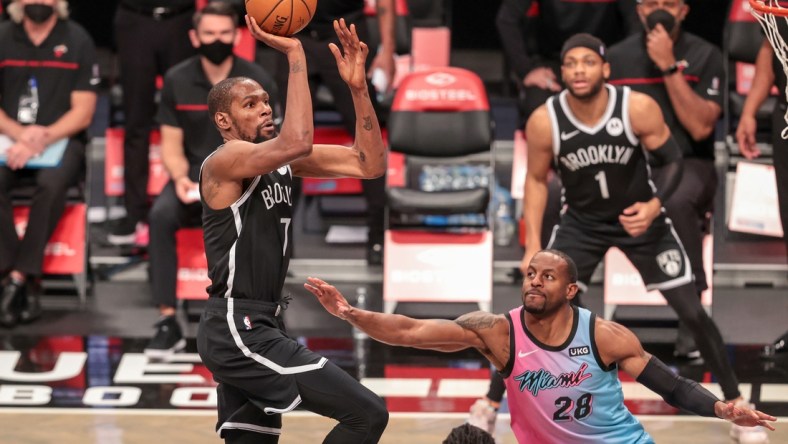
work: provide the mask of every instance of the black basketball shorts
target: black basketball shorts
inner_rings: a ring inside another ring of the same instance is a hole
[[[327,359],[313,352],[286,335],[280,328],[276,304],[256,301],[211,297],[208,302],[200,322],[197,338],[198,352],[203,362],[217,380],[218,412],[217,432],[221,438],[223,430],[237,429],[273,435],[281,434],[281,414],[292,410],[302,402],[295,379],[300,374],[319,371],[327,365]]]
[[[669,219],[662,213],[655,219],[645,233],[637,237],[630,236],[618,221],[607,223],[592,222],[584,220],[570,210],[564,213],[559,224],[555,226],[548,247],[562,251],[574,260],[578,269],[578,284],[582,290],[586,290],[589,281],[595,269],[610,247],[617,247],[624,253],[639,272],[648,290],[663,290],[672,289],[692,282],[693,278],[687,255]]]

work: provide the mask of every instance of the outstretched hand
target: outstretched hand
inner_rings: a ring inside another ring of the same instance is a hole
[[[301,48],[301,43],[298,39],[291,37],[278,36],[264,31],[258,24],[255,19],[247,14],[245,17],[246,24],[252,35],[258,40],[272,48],[286,54],[291,51]]]
[[[351,88],[363,89],[367,89],[365,65],[367,55],[369,51],[367,45],[359,40],[355,25],[351,24],[349,29],[344,20],[342,17],[339,21],[334,20],[334,29],[339,39],[342,46],[342,52],[333,42],[328,45],[335,58],[340,76]]]
[[[353,307],[349,304],[342,294],[333,286],[318,278],[309,277],[303,287],[315,295],[326,310],[333,315],[343,320],[347,320],[347,315]]]
[[[776,418],[760,411],[751,409],[744,407],[736,407],[734,403],[730,402],[724,404],[724,406],[716,412],[719,417],[726,420],[741,426],[749,427],[762,426],[773,431],[776,429],[767,421],[775,422]]]

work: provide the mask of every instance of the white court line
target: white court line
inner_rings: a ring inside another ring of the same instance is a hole
[[[761,389],[761,393],[760,398],[761,402],[788,402],[788,384],[762,384]]]
[[[59,415],[97,415],[144,416],[216,416],[216,410],[200,410],[140,409],[97,409],[75,408],[0,408],[0,414],[36,414]],[[463,412],[457,413],[415,412],[391,412],[389,417],[404,419],[466,419],[468,414]],[[722,419],[689,415],[634,415],[642,422],[660,421],[687,422],[713,422],[722,421]],[[293,411],[284,414],[289,417],[319,417],[320,415],[306,411]],[[511,416],[507,413],[502,413],[497,416],[499,420],[509,420]],[[779,422],[788,421],[788,417],[777,417]]]

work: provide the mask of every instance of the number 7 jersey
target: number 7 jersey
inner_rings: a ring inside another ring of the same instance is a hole
[[[570,211],[583,213],[584,219],[596,221],[617,221],[621,211],[634,203],[649,201],[654,195],[655,189],[650,178],[650,172],[645,153],[631,127],[629,115],[630,88],[626,87],[615,87],[605,84],[608,95],[608,103],[602,118],[592,126],[585,125],[572,113],[567,100],[568,90],[551,97],[546,103],[551,122],[554,159],[561,177],[564,190],[564,201]]]
[[[243,195],[228,208],[213,210],[202,200],[205,249],[211,283],[207,290],[210,297],[249,299],[273,303],[280,299],[292,251],[292,172],[287,164],[271,172],[246,180]]]
[[[639,422],[626,408],[616,366],[607,367],[601,360],[594,341],[595,316],[590,311],[573,306],[573,325],[567,340],[559,346],[550,346],[542,343],[530,333],[525,325],[523,306],[511,310],[506,316],[510,324],[510,358],[501,374],[505,379],[512,429],[519,443],[562,444],[578,443],[631,444],[653,443],[652,439]]]

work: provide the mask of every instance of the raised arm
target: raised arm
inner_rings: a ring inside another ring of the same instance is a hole
[[[276,36],[265,32],[247,14],[246,19],[247,25],[255,38],[286,55],[289,67],[287,106],[279,136],[257,143],[259,139],[274,136],[273,117],[268,95],[255,81],[249,80],[233,83],[236,79],[227,79],[214,86],[209,96],[209,111],[213,120],[226,142],[223,147],[207,158],[202,168],[201,194],[209,206],[214,209],[225,208],[240,197],[243,191],[242,180],[266,174],[309,154],[312,149],[313,127],[312,104],[309,88],[305,54],[300,41],[294,38]],[[211,107],[214,100],[219,108],[213,111]],[[221,85],[230,85],[224,89]]]
[[[316,296],[320,302],[329,313],[352,324],[376,340],[390,345],[411,347],[441,351],[456,351],[471,347],[476,348],[489,359],[497,368],[503,368],[509,356],[508,323],[504,316],[479,311],[463,315],[453,321],[436,319],[420,320],[400,315],[380,313],[364,310],[351,306],[340,292],[334,287],[319,279],[310,277],[304,287]]]
[[[717,417],[730,421],[742,426],[763,426],[773,430],[773,426],[766,421],[776,421],[774,417],[755,410],[737,407],[732,403],[724,403],[696,382],[682,377],[672,372],[662,361],[646,352],[637,338],[630,330],[614,322],[597,319],[595,326],[595,341],[602,363],[607,366],[617,364],[619,368],[645,386],[659,395],[669,404],[700,416]]]
[[[524,214],[526,229],[526,249],[520,266],[521,270],[525,275],[532,256],[541,249],[541,231],[548,195],[548,177],[554,157],[551,124],[546,106],[542,105],[533,112],[526,125],[526,132],[528,164],[524,190]]]
[[[291,164],[294,174],[305,177],[344,177],[373,178],[383,176],[386,168],[386,154],[379,123],[370,98],[366,78],[365,63],[368,52],[367,44],[360,42],[354,25],[349,28],[345,25],[344,18],[334,22],[334,28],[342,46],[342,51],[333,43],[329,44],[330,49],[334,55],[340,75],[350,89],[356,115],[355,141],[352,147],[336,145],[314,145],[311,155]]]

